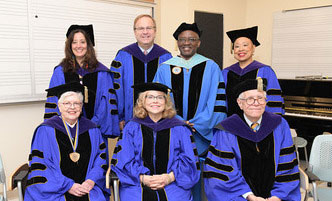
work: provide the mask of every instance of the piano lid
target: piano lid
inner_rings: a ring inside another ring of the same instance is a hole
[[[315,80],[311,79],[310,80],[302,79],[278,79],[280,86],[282,90],[283,96],[298,96],[311,97],[315,97],[320,98],[318,97],[327,98],[332,98],[332,80],[328,79],[319,79]]]

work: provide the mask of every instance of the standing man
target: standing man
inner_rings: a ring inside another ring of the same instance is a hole
[[[139,94],[130,86],[137,84],[137,83],[152,82],[158,67],[161,63],[171,58],[171,54],[166,50],[154,43],[156,32],[156,24],[154,19],[150,15],[144,14],[136,17],[134,21],[134,32],[137,42],[122,48],[117,54],[111,65],[111,70],[114,74],[114,86],[118,99],[118,106],[120,125],[120,129],[122,130],[125,123],[131,119],[133,115],[133,107]]]
[[[154,81],[164,84],[173,89],[174,93],[174,101],[177,112],[178,118],[185,121],[193,130],[197,148],[200,155],[207,149],[213,136],[212,130],[215,125],[220,122],[226,117],[225,96],[225,87],[221,71],[218,65],[212,60],[196,53],[201,43],[200,39],[201,33],[195,22],[192,24],[182,23],[173,34],[174,38],[177,40],[177,44],[180,51],[180,55],[165,62],[158,68]],[[194,200],[200,200],[200,183],[195,186],[194,195]]]
[[[237,85],[234,89],[238,105],[244,114],[234,114],[220,123],[209,148],[209,152],[205,161],[203,177],[204,177],[206,194],[209,201],[227,200],[272,201],[299,201],[301,198],[299,184],[299,176],[298,163],[292,138],[289,126],[286,120],[279,115],[265,111],[267,102],[266,95],[266,86],[263,82],[263,79],[259,77],[257,80],[253,79],[246,80]]]

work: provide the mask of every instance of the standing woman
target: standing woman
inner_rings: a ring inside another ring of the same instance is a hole
[[[48,89],[49,94],[59,97],[58,105],[61,115],[52,117],[37,127],[32,140],[31,151],[29,158],[29,173],[24,200],[27,201],[106,201],[105,193],[107,195],[105,188],[105,173],[107,168],[106,155],[106,147],[100,132],[96,124],[84,117],[80,117],[82,110],[84,87],[80,83],[75,82]]]
[[[85,97],[83,108],[83,115],[98,125],[105,141],[107,143],[106,138],[119,136],[119,125],[117,103],[115,92],[113,86],[113,79],[112,74],[109,69],[97,60],[94,48],[94,37],[92,25],[71,25],[66,33],[67,39],[65,45],[65,56],[59,65],[55,67],[49,86],[51,88],[63,84],[77,81],[84,85],[85,89],[84,93]],[[44,118],[47,119],[60,114],[59,110],[56,104],[58,100],[56,96],[52,96],[48,94],[45,106],[45,113]]]
[[[158,83],[145,83],[132,86],[134,89],[140,92],[134,110],[134,118],[127,123],[123,131],[123,137],[118,143],[115,149],[112,161],[112,170],[118,175],[120,182],[120,201],[192,201],[191,188],[198,182],[200,173],[198,159],[194,139],[189,128],[184,123],[175,117],[176,113],[169,94],[170,89],[166,86]]]
[[[232,52],[234,53],[234,57],[238,62],[226,68],[222,71],[226,87],[227,107],[227,115],[230,116],[235,113],[240,115],[242,112],[237,103],[236,99],[238,98],[234,96],[233,87],[242,82],[249,79],[256,79],[256,77],[260,77],[267,80],[267,100],[266,111],[278,114],[284,114],[283,105],[283,99],[281,96],[281,91],[279,83],[275,73],[271,67],[267,65],[261,63],[253,59],[254,52],[256,47],[260,45],[257,39],[258,26],[254,26],[254,27],[243,29],[228,31],[227,34],[230,39],[232,43]]]

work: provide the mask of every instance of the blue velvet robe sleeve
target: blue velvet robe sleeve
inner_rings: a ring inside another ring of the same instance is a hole
[[[237,146],[237,141],[236,136],[228,133],[224,131],[218,130],[215,134],[211,143],[209,150],[217,150],[214,152],[209,151],[206,160],[211,160],[220,166],[220,169],[217,169],[208,165],[204,165],[204,171],[203,176],[206,174],[213,174],[212,178],[204,178],[205,189],[206,195],[209,201],[230,200],[228,201],[242,200],[246,200],[241,196],[244,194],[251,191],[250,187],[246,182],[241,172],[241,162],[239,154],[240,152]]]
[[[286,120],[282,117],[282,122],[280,126],[276,128],[275,133],[279,134],[275,138],[275,146],[280,148],[275,150],[277,167],[276,178],[273,188],[271,192],[271,196],[276,196],[282,200],[289,201],[297,201],[301,199],[299,187],[299,180],[295,179],[292,181],[287,181],[292,177],[299,173],[298,166],[295,149],[290,131],[289,125]]]
[[[141,157],[142,149],[141,151],[142,145],[142,137],[139,124],[131,122],[129,122],[125,127],[122,135],[122,139],[118,141],[117,145],[114,152],[112,162],[112,170],[116,173],[120,180],[122,185],[126,186],[127,185],[133,185],[140,186],[140,182],[139,175],[142,174],[151,174],[148,168],[144,166],[143,161]]]
[[[284,101],[280,93],[279,93],[281,89],[276,75],[272,68],[268,66],[264,67],[263,67],[258,70],[257,77],[260,77],[265,78],[268,80],[267,89],[267,104],[266,111],[278,114],[284,114],[285,112],[283,108]],[[274,92],[279,92],[277,93]]]
[[[191,119],[189,119],[189,122],[194,124],[194,128],[206,139],[210,142],[212,139],[211,132],[214,127],[223,120],[226,116],[225,110],[223,111],[217,111],[217,107],[226,107],[225,99],[217,99],[217,95],[225,95],[225,88],[220,87],[221,83],[223,83],[223,79],[221,71],[219,67],[216,63],[211,60],[207,62],[206,70],[204,73],[203,81],[202,85],[201,94],[198,107],[195,116]]]
[[[111,65],[110,70],[114,73],[115,77],[114,82],[116,93],[118,99],[118,103],[119,121],[121,121],[125,120],[125,109],[126,103],[125,98],[125,94],[130,93],[132,94],[132,89],[130,89],[130,88],[133,84],[132,79],[130,80],[132,77],[131,72],[132,71],[124,72],[126,67],[124,66],[131,66],[133,65],[131,61],[130,62],[130,57],[129,53],[120,50],[117,54]],[[133,99],[133,95],[126,97],[129,99]],[[127,92],[126,89],[131,90]],[[128,87],[126,87],[128,84],[129,88]]]
[[[177,126],[172,129],[172,132],[177,132],[177,141],[180,151],[175,155],[172,163],[170,166],[170,172],[174,171],[173,172],[175,177],[175,181],[176,185],[184,189],[188,190],[192,188],[194,184],[198,182],[200,175],[200,171],[198,170],[199,164],[197,155],[195,155],[196,147],[195,143],[190,139],[193,139],[191,132],[187,127],[181,126]],[[177,148],[177,146],[171,145],[171,147]]]
[[[28,201],[32,200],[37,201],[43,200],[44,201],[65,201],[64,195],[72,186],[75,182],[71,179],[63,175],[60,166],[60,155],[58,145],[56,140],[54,128],[46,126],[40,126],[36,131],[33,137],[29,159],[30,172],[28,178],[29,179],[35,178],[36,179],[35,183],[28,185],[25,194],[25,200]],[[100,145],[103,143],[99,129],[90,129],[91,148],[91,155],[87,172],[86,179],[92,179],[95,183],[94,188],[89,192],[91,200],[106,200],[101,189],[105,189],[105,171],[102,166],[106,166],[106,160],[100,156],[104,153],[105,155],[105,148],[101,150]]]
[[[100,130],[103,135],[107,137],[120,136],[119,122],[117,104],[117,99],[113,85],[113,79],[110,72],[99,72],[97,84],[98,88],[96,93],[96,97],[94,111],[95,109],[94,116],[90,119],[95,123],[100,126]]]
[[[31,151],[32,158],[29,158],[29,167],[40,166],[40,169],[31,170],[27,179],[31,179],[37,177],[41,178],[41,183],[33,184],[27,187],[25,195],[25,200],[64,200],[64,193],[68,191],[72,186],[75,182],[71,179],[63,175],[60,168],[59,161],[60,157],[58,152],[55,148],[56,144],[55,133],[53,136],[54,129],[50,127],[43,126],[39,127],[35,134],[32,144]],[[35,152],[39,152],[38,156],[32,155]]]

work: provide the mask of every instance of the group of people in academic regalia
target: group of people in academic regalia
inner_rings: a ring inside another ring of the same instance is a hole
[[[212,60],[197,53],[202,32],[195,23],[191,24],[183,23],[176,29],[173,35],[181,55],[173,57],[168,51],[154,43],[156,28],[155,20],[149,15],[144,14],[136,17],[133,28],[137,42],[127,46],[119,50],[109,69],[96,59],[94,34],[92,25],[73,25],[67,30],[65,48],[65,57],[54,69],[47,94],[44,121],[36,130],[33,136],[29,161],[30,168],[24,200],[80,201],[90,200],[97,201],[108,200],[110,191],[105,188],[105,173],[109,165],[120,181],[120,201],[191,201],[210,200],[292,201],[300,200],[298,165],[288,123],[281,116],[283,103],[280,86],[272,68],[253,59],[255,48],[261,44],[257,40],[257,27],[235,30],[226,32],[232,43],[232,50],[237,63],[223,70]],[[108,156],[108,138],[119,137],[112,156]]]

